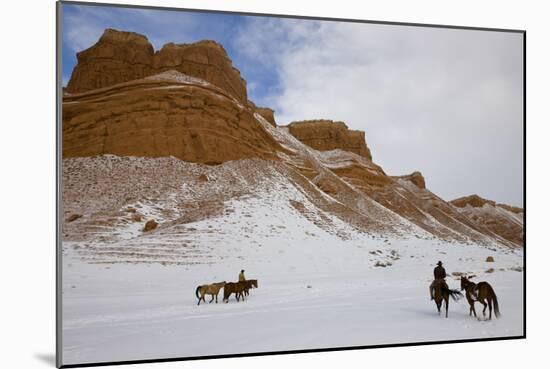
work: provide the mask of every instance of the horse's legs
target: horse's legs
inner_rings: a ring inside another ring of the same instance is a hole
[[[219,290],[218,293],[215,294],[215,299],[217,305],[218,302],[217,296],[218,297]]]
[[[445,298],[445,304],[446,312],[446,316],[444,317],[448,318],[448,308],[449,302],[448,298],[449,297]]]
[[[211,300],[208,302],[211,303],[214,299],[214,294],[210,295],[212,296]]]
[[[491,298],[488,299],[489,311],[489,320],[493,319],[492,318],[492,314],[493,306]]]
[[[482,312],[484,317],[486,316],[487,303],[484,302],[486,301],[481,300],[480,301],[484,306],[484,308]]]
[[[436,300],[436,304],[438,311],[439,316],[441,312],[441,302],[437,302]]]

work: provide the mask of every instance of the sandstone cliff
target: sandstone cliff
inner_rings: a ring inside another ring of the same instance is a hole
[[[305,121],[293,122],[288,125],[289,132],[295,137],[307,145],[319,151],[327,151],[337,149],[353,152],[372,161],[372,157],[370,151],[365,142],[365,133],[361,131],[349,130],[346,124],[342,122],[337,122],[330,120],[309,120]]]
[[[176,70],[187,75],[203,79],[221,88],[245,104],[247,100],[246,83],[232,63],[223,47],[214,41],[202,41],[191,44],[179,44],[169,43],[163,46],[159,51],[155,52],[151,44],[145,36],[131,32],[123,32],[111,29],[107,29],[95,45],[77,54],[78,63],[73,71],[67,86],[67,92],[72,93],[83,92],[137,79],[156,74],[169,70]]]
[[[77,157],[110,154],[122,156],[141,156],[154,157],[173,156],[185,161],[212,164],[217,164],[227,161],[254,157],[275,159],[277,151],[283,151],[273,138],[260,128],[254,116],[254,112],[236,101],[231,95],[211,84],[173,71],[169,71],[157,75],[87,92],[65,96],[63,108],[63,157]]]

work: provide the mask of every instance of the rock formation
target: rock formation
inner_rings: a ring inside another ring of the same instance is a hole
[[[496,205],[495,201],[488,200],[474,194],[474,195],[467,196],[459,198],[456,199],[451,201],[451,205],[452,204],[456,207],[463,208],[469,205],[469,206],[477,208],[483,207],[486,204],[490,204],[488,205],[494,206]]]
[[[159,51],[155,52],[151,44],[145,36],[131,32],[123,32],[111,29],[107,29],[95,45],[77,54],[78,63],[73,72],[67,86],[66,91],[70,93],[77,93],[110,86],[120,83],[138,79],[170,70],[176,70],[187,75],[199,78],[221,88],[245,104],[247,100],[246,83],[232,63],[223,47],[214,41],[202,41],[191,44],[179,44],[169,43],[163,46]]]
[[[300,141],[313,148],[320,151],[326,151],[339,149],[355,153],[372,161],[371,153],[365,142],[365,133],[362,131],[349,130],[347,126],[344,122],[337,122],[330,120],[308,120],[304,121],[293,122],[288,125],[289,132]]]
[[[222,46],[212,41],[203,41],[192,44],[168,44],[156,53],[146,37],[133,33],[107,30],[94,46],[78,54],[78,61],[63,97],[62,131],[63,137],[63,158],[80,172],[97,173],[86,182],[93,187],[96,176],[107,176],[119,190],[120,198],[113,206],[113,211],[99,221],[113,225],[121,206],[129,207],[124,196],[135,183],[123,182],[136,163],[127,162],[120,173],[111,168],[87,168],[87,163],[117,163],[119,158],[138,157],[144,166],[156,172],[146,174],[151,181],[158,176],[159,164],[164,162],[163,177],[180,167],[180,181],[159,180],[159,185],[171,183],[160,191],[171,200],[175,186],[182,191],[182,211],[186,220],[197,219],[196,198],[183,199],[188,193],[180,188],[183,179],[196,187],[210,188],[199,203],[203,217],[223,214],[223,203],[243,194],[253,196],[253,187],[244,186],[249,181],[258,187],[264,186],[264,181],[276,181],[280,189],[295,187],[314,204],[317,210],[294,204],[295,210],[314,223],[330,229],[330,222],[322,212],[327,212],[362,232],[402,235],[421,230],[421,234],[446,240],[493,245],[497,243],[511,247],[523,246],[523,210],[484,199],[475,195],[447,202],[430,192],[420,171],[402,176],[390,176],[374,162],[362,131],[349,130],[345,123],[326,120],[295,121],[286,126],[276,126],[273,109],[258,107],[247,99],[246,86]],[[64,223],[68,230],[97,226],[98,219],[85,217]],[[71,192],[72,199],[80,199],[87,187],[80,187],[78,178],[71,182],[78,191]],[[66,216],[85,213],[81,203],[75,200],[74,208]],[[221,191],[219,201],[211,202],[213,190]],[[202,167],[195,173],[186,173],[201,164],[217,165]],[[149,192],[151,188],[138,185],[136,192]],[[141,222],[143,215],[133,213],[132,221]]]
[[[253,111],[236,102],[233,98],[222,90],[201,80],[192,79],[174,70],[161,74],[79,94],[65,95],[63,110],[63,158],[112,154],[122,156],[143,156],[152,157],[173,156],[182,160],[210,164],[218,164],[226,161],[254,157],[273,159],[281,148],[268,133],[259,128]]]
[[[403,179],[409,181],[414,184],[419,188],[422,189],[426,189],[425,180],[421,173],[417,171],[415,171],[409,175],[399,176],[395,176],[392,178],[399,179]]]
[[[519,246],[524,246],[524,214],[523,209],[505,204],[498,204],[494,201],[485,199],[477,195],[471,195],[450,201],[451,204],[462,214],[477,225]]]
[[[276,122],[274,117],[274,113],[275,113],[273,109],[266,107],[260,107],[256,106],[253,102],[249,100],[248,102],[248,106],[254,110],[255,112],[259,114],[274,127],[276,126]]]
[[[262,107],[257,107],[255,111],[259,114],[271,124],[274,126],[276,126],[276,122],[274,116],[274,110],[270,108]]]

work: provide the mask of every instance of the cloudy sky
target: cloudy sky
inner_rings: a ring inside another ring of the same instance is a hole
[[[257,105],[275,108],[277,123],[284,124],[296,120],[321,118],[345,121],[350,128],[364,131],[375,162],[391,175],[401,175],[417,170],[423,172],[428,188],[446,200],[474,193],[493,200],[523,207],[523,35],[518,33],[480,31],[256,17],[247,16],[71,5],[63,5],[63,82],[67,81],[76,62],[75,53],[93,45],[106,27],[145,34],[157,50],[166,42],[187,43],[203,39],[213,39],[223,44],[236,67],[247,81],[249,96]]]

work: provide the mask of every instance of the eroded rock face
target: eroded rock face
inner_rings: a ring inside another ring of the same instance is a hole
[[[467,196],[456,199],[451,201],[451,204],[455,206],[456,207],[463,208],[469,205],[476,208],[482,207],[486,204],[491,204],[489,205],[495,206],[496,205],[495,201],[488,200],[474,194],[474,195]]]
[[[524,214],[523,209],[505,204],[498,204],[494,201],[485,199],[477,195],[471,195],[450,201],[451,204],[461,213],[478,226],[500,237],[513,243],[518,246],[524,246],[524,229],[523,218]]]
[[[347,151],[334,150],[320,153],[322,163],[344,181],[374,200],[379,204],[406,219],[426,231],[442,239],[466,242],[470,240],[483,243],[486,235],[493,237],[494,233],[467,218],[455,208],[425,188],[424,178],[418,171],[406,176],[388,176],[380,166],[361,156]],[[323,190],[328,186],[324,185],[319,187]]]
[[[232,63],[223,47],[214,41],[202,41],[191,44],[179,44],[169,43],[163,46],[159,51],[155,52],[151,44],[145,36],[131,32],[124,32],[111,29],[107,29],[95,45],[77,54],[78,63],[73,72],[67,86],[66,91],[70,93],[77,93],[110,86],[156,74],[169,70],[176,70],[188,75],[205,80],[222,89],[243,102],[247,101],[246,83]]]
[[[275,113],[273,109],[265,107],[257,107],[253,102],[249,100],[248,102],[248,106],[252,108],[255,112],[259,114],[267,121],[273,126],[276,127],[276,123],[275,119],[274,114]]]
[[[124,156],[162,157],[171,156],[190,162],[212,164],[252,157],[272,159],[281,148],[271,135],[261,128],[255,118],[253,110],[241,104],[223,90],[209,83],[173,71],[84,93],[65,96],[63,103],[63,157],[79,157],[109,154]]]
[[[344,122],[340,122],[329,120],[309,120],[305,121],[293,122],[288,125],[289,132],[295,137],[305,144],[319,151],[326,151],[339,149],[355,153],[372,161],[371,153],[365,142],[365,133],[362,131],[349,130],[347,126]]]
[[[274,126],[276,126],[276,122],[274,116],[274,110],[269,108],[261,107],[255,109],[257,110],[255,111],[259,114],[271,124]]]
[[[399,179],[403,179],[408,181],[412,183],[421,189],[425,189],[426,187],[425,180],[423,176],[420,172],[416,171],[408,175],[400,176],[396,176],[393,178]]]

